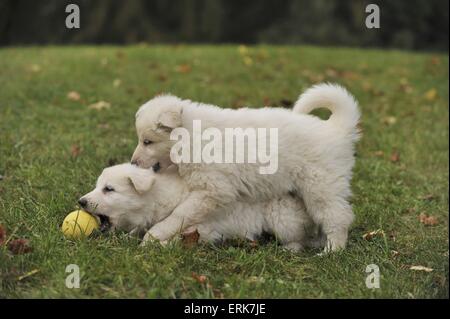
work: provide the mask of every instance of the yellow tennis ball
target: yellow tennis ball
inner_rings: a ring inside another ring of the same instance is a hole
[[[71,239],[77,239],[89,236],[94,230],[99,228],[99,224],[96,218],[90,214],[84,211],[80,210],[76,210],[68,214],[63,221],[61,229],[66,238]]]

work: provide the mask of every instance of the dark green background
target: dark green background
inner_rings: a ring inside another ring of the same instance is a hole
[[[125,1],[111,0],[0,0],[0,45],[49,44],[88,43],[92,44],[107,43],[119,44],[145,42],[152,43],[259,43],[308,44],[395,48],[434,51],[448,51],[448,23],[449,9],[448,0],[285,0],[131,0]],[[81,11],[81,29],[65,29],[65,6],[69,3],[79,4]],[[381,29],[367,29],[364,22],[366,17],[365,8],[368,3],[378,4],[381,9]]]

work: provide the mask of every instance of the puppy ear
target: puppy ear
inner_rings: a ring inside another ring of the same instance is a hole
[[[130,182],[137,192],[138,194],[142,194],[150,190],[152,186],[155,181],[155,177],[150,175],[150,174],[137,173],[133,173],[128,176],[128,178]]]
[[[157,128],[166,131],[170,132],[173,129],[181,126],[182,125],[181,116],[181,110],[177,112],[173,111],[168,111],[161,113],[157,121]]]

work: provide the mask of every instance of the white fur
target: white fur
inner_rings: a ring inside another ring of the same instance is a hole
[[[350,183],[354,161],[354,142],[358,140],[357,123],[360,115],[355,100],[345,89],[336,85],[322,84],[307,90],[298,100],[293,111],[279,108],[264,108],[258,109],[244,108],[236,110],[198,103],[168,95],[159,96],[145,103],[136,113],[136,126],[139,142],[131,160],[146,169],[159,161],[163,169],[171,165],[169,153],[174,142],[169,139],[170,131],[177,127],[184,127],[191,132],[193,120],[201,120],[202,128],[215,127],[223,132],[225,128],[278,128],[278,171],[271,175],[258,174],[258,164],[189,164],[183,163],[178,165],[179,172],[189,190],[188,196],[181,202],[170,216],[150,229],[148,236],[164,241],[175,235],[179,230],[202,222],[236,201],[264,201],[294,193],[304,200],[309,215],[315,223],[321,226],[327,237],[326,251],[345,247],[349,227],[353,219],[352,209],[347,200],[351,194]],[[331,118],[325,121],[306,113],[318,107],[329,108],[332,112]],[[143,145],[144,140],[153,141],[151,145]]]
[[[151,170],[140,168],[130,164],[121,164],[105,169],[98,179],[96,189],[82,197],[87,200],[86,210],[96,215],[104,215],[110,219],[113,229],[120,229],[135,233],[141,233],[168,217],[175,208],[188,194],[187,187],[176,171],[159,174],[154,174]],[[213,215],[199,224],[193,225],[187,231],[198,230],[201,241],[215,242],[232,238],[245,238],[254,240],[264,232],[272,233],[288,249],[297,251],[306,246],[315,246],[320,245],[321,240],[316,226],[306,213],[304,205],[302,201],[289,195],[280,198],[256,203],[235,202],[219,214]],[[145,188],[136,189],[136,182],[148,180]],[[103,191],[106,185],[115,190],[107,193]]]

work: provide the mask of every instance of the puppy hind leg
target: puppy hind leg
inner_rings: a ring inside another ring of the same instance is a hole
[[[335,196],[330,196],[325,199],[327,200],[304,196],[307,211],[316,224],[320,225],[322,230],[326,237],[326,242],[324,250],[326,252],[334,251],[345,248],[349,229],[354,217],[351,207],[347,201],[341,197]]]

